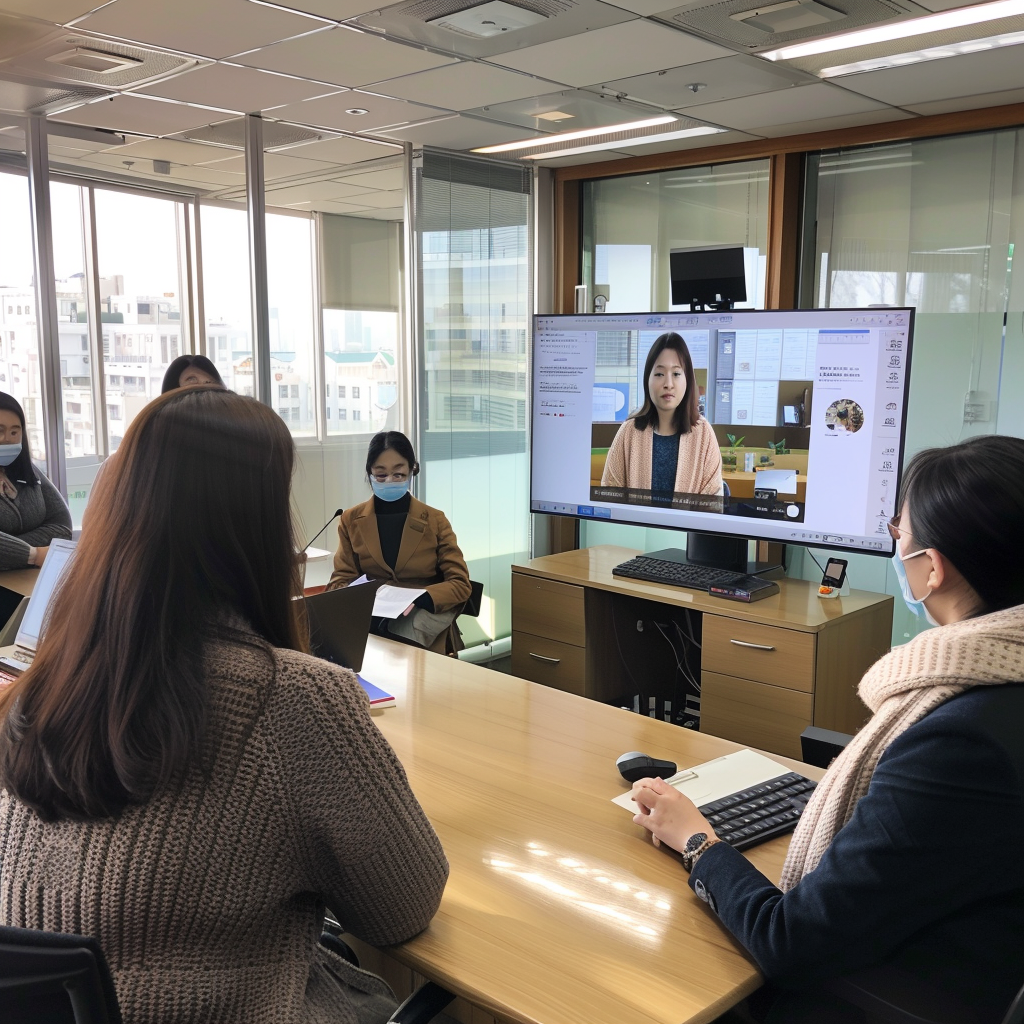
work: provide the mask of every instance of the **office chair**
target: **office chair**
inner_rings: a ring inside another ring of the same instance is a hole
[[[828,768],[832,762],[853,738],[851,734],[843,733],[812,726],[808,726],[801,734],[801,760],[808,764],[822,768]]]
[[[0,647],[9,646],[14,644],[29,603],[29,597],[23,597],[7,621],[0,630]]]
[[[0,1018],[7,1024],[123,1024],[111,975],[99,944],[93,938],[10,927],[0,927]]]
[[[459,615],[468,615],[472,617],[479,617],[481,609],[483,592],[484,587],[481,582],[471,580],[471,594],[465,603]]]
[[[882,1024],[977,1024],[978,1019],[973,1008],[934,988],[921,979],[893,967],[879,966],[864,969],[852,975],[832,981],[825,986],[828,991],[867,1013],[870,1021]],[[1024,986],[1013,1000],[1001,1024],[1024,1024]]]

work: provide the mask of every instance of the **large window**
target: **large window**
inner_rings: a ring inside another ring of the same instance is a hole
[[[764,308],[768,218],[768,159],[587,181],[583,188],[583,282],[588,285],[590,308],[610,312],[666,311],[670,309],[669,256],[670,249],[726,244],[741,245],[746,249],[747,302],[737,303],[738,308]]]

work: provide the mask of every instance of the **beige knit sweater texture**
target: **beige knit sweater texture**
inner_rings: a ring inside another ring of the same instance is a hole
[[[125,1024],[352,1024],[357,1014],[338,977],[364,992],[384,994],[384,984],[318,947],[325,904],[351,933],[377,946],[403,941],[425,928],[439,905],[448,866],[439,842],[411,790],[397,757],[371,719],[367,697],[352,673],[324,661],[287,650],[218,644],[208,652],[209,714],[201,767],[191,769],[182,784],[128,809],[114,820],[46,823],[8,793],[0,790],[0,921],[7,925],[94,936],[101,943],[112,969]]]
[[[684,494],[722,494],[722,468],[721,451],[712,427],[704,417],[700,417],[697,423],[688,433],[680,434],[674,492]],[[642,431],[636,429],[634,420],[628,419],[619,428],[608,451],[601,482],[602,486],[650,490],[652,485],[654,428],[649,426]]]
[[[833,762],[801,816],[789,848],[779,886],[786,892],[816,867],[838,831],[851,819],[859,799],[867,792],[873,772],[886,749],[902,733],[951,698],[971,688],[1020,682],[1024,676],[1024,606],[1017,606],[926,631],[882,657],[866,672],[857,691],[873,715]]]

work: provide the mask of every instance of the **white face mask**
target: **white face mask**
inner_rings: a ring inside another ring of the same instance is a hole
[[[12,464],[22,452],[22,442],[10,444],[0,444],[0,467],[6,467]]]
[[[914,597],[905,569],[904,562],[927,552],[927,548],[908,554],[905,558],[900,554],[898,546],[892,560],[902,594],[908,608],[914,615],[925,618],[933,626],[939,625],[926,607],[925,602],[932,592],[930,588],[927,595],[919,599]]]

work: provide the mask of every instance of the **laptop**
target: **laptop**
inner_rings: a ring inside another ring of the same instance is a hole
[[[30,599],[15,640],[15,644],[6,655],[0,657],[0,664],[19,673],[28,668],[32,661],[45,628],[48,609],[61,581],[65,574],[75,550],[76,541],[57,539],[50,542],[48,553],[36,579]]]
[[[314,595],[304,598],[309,621],[311,653],[357,672],[361,669],[376,593],[382,581],[371,581],[360,584]]]

